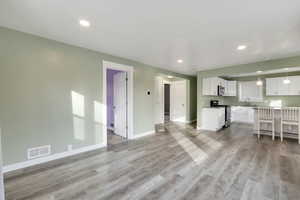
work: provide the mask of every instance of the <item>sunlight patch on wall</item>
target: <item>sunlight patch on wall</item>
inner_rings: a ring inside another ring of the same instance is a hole
[[[75,139],[83,141],[84,139],[85,141],[85,118],[84,120],[85,114],[85,108],[84,110],[85,105],[84,96],[74,91],[71,91],[72,106],[73,122],[73,134]]]
[[[271,100],[269,105],[271,106],[269,107],[280,108],[282,107],[282,100]]]
[[[102,113],[104,105],[96,101],[94,101],[94,120],[95,122],[103,124]]]
[[[72,111],[73,115],[77,115],[78,116],[83,117],[85,116],[84,103],[84,96],[76,92],[72,91],[71,90],[72,106]]]
[[[100,124],[95,123],[94,127],[95,135],[95,140],[96,144],[101,144],[103,142],[102,139],[102,128]]]
[[[105,119],[103,119],[103,113],[105,109],[104,105],[98,102],[99,101],[94,101],[94,126],[95,140],[96,144],[99,144],[103,142],[102,139],[102,126],[106,125],[105,124]]]

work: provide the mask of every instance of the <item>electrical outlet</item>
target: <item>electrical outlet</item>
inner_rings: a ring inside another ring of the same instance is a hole
[[[68,145],[67,147],[68,151],[72,151],[73,148],[72,145]]]

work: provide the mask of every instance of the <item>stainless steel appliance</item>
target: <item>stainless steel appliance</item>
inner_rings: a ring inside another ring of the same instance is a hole
[[[218,96],[224,96],[225,92],[225,87],[224,87],[220,85],[218,85]]]
[[[220,105],[218,100],[211,100],[210,102],[210,106],[213,107],[224,107],[225,109],[224,108],[225,112],[225,123],[224,128],[228,128],[230,126],[231,122],[231,107],[228,105]]]

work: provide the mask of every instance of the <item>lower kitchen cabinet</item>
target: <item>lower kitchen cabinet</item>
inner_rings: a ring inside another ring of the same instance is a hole
[[[231,122],[239,122],[253,124],[254,122],[254,111],[253,107],[241,106],[232,106],[231,109]]]
[[[200,129],[205,130],[216,131],[221,129],[225,124],[225,108],[223,107],[219,107],[221,108],[204,108],[202,109],[201,118],[201,125]]]

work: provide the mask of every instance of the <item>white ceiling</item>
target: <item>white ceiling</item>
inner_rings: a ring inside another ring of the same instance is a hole
[[[193,74],[197,71],[231,65],[292,56],[300,54],[300,0],[192,0],[186,1],[180,0],[41,0],[0,0],[0,26],[3,26],[71,44],[131,59],[170,70],[187,74]],[[91,27],[86,29],[79,26],[77,21],[82,18],[91,21]],[[243,51],[237,51],[236,47],[242,43],[249,47]],[[184,59],[182,64],[177,63],[176,59]]]

